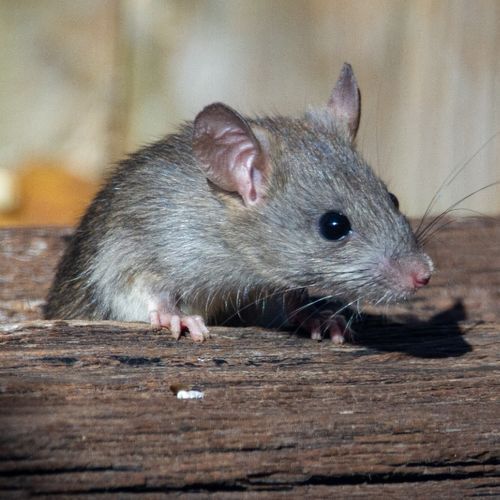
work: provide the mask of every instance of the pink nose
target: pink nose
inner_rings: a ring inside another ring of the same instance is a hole
[[[415,288],[420,288],[428,284],[430,280],[430,274],[426,273],[419,273],[416,272],[412,273],[413,284]]]

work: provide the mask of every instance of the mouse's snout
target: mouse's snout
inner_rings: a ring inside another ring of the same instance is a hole
[[[404,299],[429,283],[433,270],[433,265],[431,259],[425,254],[420,254],[414,255],[410,255],[387,259],[382,266],[382,271],[386,278],[392,289],[395,298]]]
[[[418,270],[420,271],[415,271],[411,273],[411,277],[413,281],[413,285],[415,289],[421,288],[429,283],[431,277],[431,273],[429,271],[423,270]]]

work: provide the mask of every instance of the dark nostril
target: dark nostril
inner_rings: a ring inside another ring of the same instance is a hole
[[[414,285],[417,289],[418,288],[422,287],[428,284],[430,280],[430,275],[426,275],[420,276],[416,274],[413,274],[413,279]]]

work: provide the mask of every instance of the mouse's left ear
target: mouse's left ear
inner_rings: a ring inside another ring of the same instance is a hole
[[[333,90],[327,105],[329,110],[332,114],[336,124],[345,130],[350,140],[354,140],[357,132],[360,120],[360,94],[356,79],[350,64],[344,63],[338,80]]]
[[[197,116],[194,122],[193,137],[193,149],[196,157],[205,171],[208,179],[223,190],[231,192],[238,192],[247,206],[257,204],[264,199],[270,170],[270,165],[266,146],[263,142],[264,137],[259,141],[249,125],[242,116],[229,107],[221,103],[214,103],[204,108]]]

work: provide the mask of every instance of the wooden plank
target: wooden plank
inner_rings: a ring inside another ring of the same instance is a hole
[[[200,346],[184,339],[177,343],[165,334],[149,331],[144,326],[67,322],[41,322],[5,329],[0,339],[0,401],[1,443],[0,488],[47,494],[76,493],[191,491],[279,491],[299,494],[305,486],[337,488],[348,496],[365,483],[373,487],[366,491],[436,491],[431,483],[472,494],[479,492],[500,494],[499,376],[498,324],[459,323],[454,333],[448,327],[418,326],[367,327],[354,346],[339,347],[327,342],[317,343],[290,333],[247,329],[217,329],[212,340]],[[169,388],[176,383],[198,388],[206,393],[203,400],[179,401]]]
[[[145,324],[89,323],[82,321],[41,321],[38,312],[66,233],[59,230],[11,230],[2,233],[1,275],[9,290],[3,288],[0,303],[12,320],[0,326],[0,497],[36,495],[48,498],[61,495],[89,497],[137,495],[154,498],[163,493],[175,496],[229,498],[279,497],[288,496],[299,498],[405,496],[451,498],[474,496],[500,496],[499,368],[500,320],[498,308],[500,231],[497,223],[468,221],[445,233],[451,247],[437,246],[440,270],[423,300],[396,312],[396,320],[372,316],[358,327],[355,345],[336,346],[329,342],[318,343],[289,332],[277,332],[252,328],[213,328],[213,337],[201,346],[184,338],[177,342],[164,333],[151,331]],[[170,388],[181,384],[204,392],[203,400],[178,400]],[[412,321],[400,322],[412,314]]]

